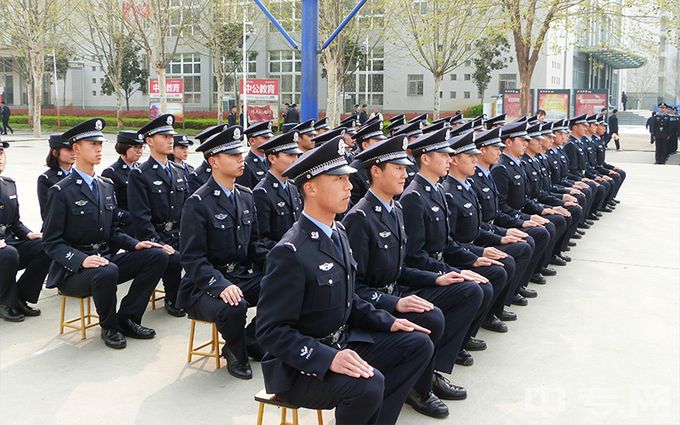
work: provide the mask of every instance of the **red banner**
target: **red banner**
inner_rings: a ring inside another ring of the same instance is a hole
[[[278,101],[279,95],[279,80],[275,79],[252,79],[246,80],[246,95],[248,100]],[[242,96],[244,92],[243,87],[243,79],[240,82],[240,93]]]
[[[577,89],[574,94],[575,112],[575,116],[586,114],[592,115],[599,113],[601,109],[607,106],[607,90],[599,90]]]
[[[521,111],[520,104],[520,91],[517,89],[508,89],[503,92],[503,111],[506,115],[506,120],[509,122],[515,120],[521,116],[520,111]],[[530,93],[529,108],[529,114],[533,113],[534,98],[533,97],[533,88]]]
[[[172,78],[166,78],[166,99],[183,99],[184,90],[183,87],[183,79],[181,78],[176,79]],[[157,79],[149,79],[149,98],[160,98],[160,87]]]
[[[275,112],[270,105],[258,106],[252,105],[248,105],[248,122],[252,123],[256,122],[269,121],[275,121],[276,117]]]

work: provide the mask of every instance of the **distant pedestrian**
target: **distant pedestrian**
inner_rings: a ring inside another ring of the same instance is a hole
[[[654,142],[653,134],[654,132],[655,114],[656,116],[657,112],[652,112],[650,117],[647,119],[645,127],[649,131],[650,135],[650,144],[653,144]]]
[[[614,109],[611,115],[608,120],[609,132],[609,139],[607,143],[611,140],[614,140],[616,146],[616,150],[619,151],[621,150],[620,146],[620,142],[618,122],[618,116],[617,118],[618,109]]]
[[[236,125],[237,125],[237,108],[235,105],[230,108],[230,112],[227,118],[227,122],[229,127]]]
[[[359,114],[359,120],[362,125],[368,120],[367,105],[365,104],[363,104],[361,108],[361,110]]]
[[[2,100],[0,108],[0,112],[2,120],[2,134],[7,135],[8,128],[11,132],[13,134],[13,130],[9,124],[9,119],[11,115],[11,112],[9,106],[4,102],[6,101]]]
[[[621,100],[624,112],[625,111],[627,110],[627,104],[628,98],[625,92],[626,91],[623,91],[621,96]]]
[[[297,109],[297,105],[294,103],[289,105],[288,109],[284,118],[284,124],[289,123],[298,123],[300,122],[300,118],[299,113]]]
[[[379,108],[378,107],[374,107],[373,112],[370,114],[369,119],[371,119],[376,116],[380,117],[379,118],[379,121],[382,122],[384,121],[384,117]]]

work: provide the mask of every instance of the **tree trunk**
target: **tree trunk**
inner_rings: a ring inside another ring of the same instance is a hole
[[[116,88],[118,89],[115,89],[116,97],[116,124],[119,129],[123,127],[123,121],[122,112],[123,114],[122,107],[122,94],[120,88]],[[126,104],[129,111],[129,103],[126,97]]]
[[[222,63],[221,56],[220,55],[213,58],[214,69],[214,73],[216,81],[216,97],[217,95],[216,104],[217,108],[216,114],[216,118],[217,124],[223,124],[224,106],[223,100],[225,93],[225,75]]]
[[[329,125],[333,128],[337,125],[340,114],[339,102],[341,85],[340,83],[342,76],[338,75],[338,67],[336,61],[332,58],[326,57],[325,64],[327,79],[327,94],[326,115],[328,118]]]
[[[41,137],[41,116],[42,94],[42,78],[36,78],[34,82],[33,99],[33,105],[34,105],[32,117],[33,117],[33,133],[34,137],[39,138]]]
[[[159,85],[160,95],[160,109],[162,114],[165,114],[167,111],[167,101],[166,84],[166,80],[165,67],[154,67],[155,71],[156,71]]]
[[[433,74],[434,80],[434,91],[433,114],[433,120],[439,119],[440,115],[440,108],[441,104],[440,93],[441,82],[444,76],[437,74]]]
[[[33,125],[32,112],[33,114],[33,86],[31,80],[27,78],[25,83],[26,87],[28,103],[28,109],[27,124],[32,127]]]

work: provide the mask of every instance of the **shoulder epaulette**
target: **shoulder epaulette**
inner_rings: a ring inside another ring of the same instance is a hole
[[[0,181],[4,181],[2,180],[9,182],[15,182],[15,180],[10,177],[5,176],[1,176],[3,177],[0,177]]]
[[[201,201],[202,201],[202,199],[200,195],[198,193],[194,192],[190,197],[195,197]]]
[[[344,231],[345,229],[344,225],[341,222],[337,221],[336,222],[337,227],[338,227],[342,230]]]
[[[266,189],[262,186],[259,185],[257,186],[253,189],[253,192],[258,191],[264,191],[262,192],[267,193]]]
[[[366,213],[362,210],[360,209],[356,209],[356,212],[360,214],[365,217],[366,217]]]
[[[291,250],[291,251],[295,253],[297,249],[296,249],[295,245],[289,242],[287,242],[282,245],[285,246]]]
[[[103,181],[107,183],[113,184],[113,182],[110,178],[103,176],[99,175],[98,177]]]
[[[402,209],[402,205],[398,202],[400,201],[394,201],[394,206],[395,204],[398,208]]]
[[[445,197],[448,197],[452,199],[454,198],[452,193],[448,192],[446,192],[445,195]]]
[[[242,184],[235,183],[235,187],[248,193],[252,194],[252,190],[246,186],[240,185]]]

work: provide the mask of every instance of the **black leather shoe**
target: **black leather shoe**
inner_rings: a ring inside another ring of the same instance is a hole
[[[186,313],[183,309],[176,308],[173,302],[171,301],[166,299],[164,307],[167,313],[173,316],[178,317],[183,317],[187,314]]]
[[[570,240],[567,244],[568,247],[574,247],[578,245],[575,242],[571,241]]]
[[[616,204],[620,204],[621,201],[616,199],[612,199],[612,203],[613,202]]]
[[[491,315],[486,318],[481,325],[481,327],[487,330],[500,333],[504,333],[508,332],[507,325],[500,320],[494,315]]]
[[[565,254],[560,254],[559,257],[563,259],[563,260],[567,262],[571,262],[572,260],[573,259],[569,256]]]
[[[563,249],[564,252],[568,252],[571,251],[571,248],[568,246]]]
[[[528,305],[528,301],[526,298],[519,294],[515,294],[512,299],[511,304],[519,306],[526,306]]]
[[[591,228],[591,225],[590,225],[586,223],[583,223],[576,226],[578,227],[576,228],[581,229],[587,229]]]
[[[474,360],[472,356],[467,350],[463,349],[461,349],[458,354],[455,361],[456,364],[464,366],[472,366],[474,362]]]
[[[24,301],[20,301],[18,310],[26,316],[29,317],[33,317],[40,316],[41,314],[41,310],[30,306]]]
[[[599,209],[599,212],[605,213],[609,213],[613,212],[613,210],[607,206],[606,206]]]
[[[551,265],[560,266],[566,266],[567,264],[565,260],[561,259],[558,255],[554,255],[551,260],[550,263]]]
[[[536,298],[538,295],[537,291],[524,287],[520,287],[519,291],[519,295],[526,298]]]
[[[503,312],[497,318],[504,322],[512,321],[516,321],[517,317],[515,313],[513,312],[503,310]]]
[[[106,346],[116,349],[122,349],[126,347],[126,337],[119,331],[115,329],[107,329],[101,328],[101,336]]]
[[[586,234],[586,232],[580,229],[577,229],[576,232],[576,234],[580,234],[578,235],[582,236]]]
[[[599,211],[596,211],[592,212],[592,214],[598,217],[598,218],[603,216],[603,214]]]
[[[541,274],[544,276],[555,276],[557,273],[558,272],[554,269],[548,267],[544,267],[541,271]]]
[[[432,391],[438,398],[448,400],[462,400],[466,399],[467,395],[465,388],[451,384],[449,380],[439,373],[435,371],[433,375],[433,384]]]
[[[435,418],[446,418],[449,414],[448,406],[445,404],[431,392],[424,396],[422,396],[412,390],[407,397],[405,402],[418,412],[424,415]]]
[[[594,222],[592,220],[588,219],[584,220],[585,223],[590,226],[594,225]]]
[[[539,273],[535,273],[530,279],[530,282],[541,285],[545,285],[547,282],[544,276]]]
[[[222,356],[226,359],[227,363],[227,369],[230,374],[235,377],[239,379],[248,380],[252,379],[252,370],[247,358],[243,360],[238,360],[231,350],[225,345],[222,351]]]
[[[574,233],[571,238],[574,239],[582,239],[582,235],[578,233]]]
[[[600,220],[599,219],[598,215],[597,217],[594,213],[589,216],[588,215],[588,220],[592,222]]]
[[[127,337],[138,339],[150,339],[154,338],[156,334],[155,330],[148,328],[136,323],[131,319],[127,319],[120,323],[121,332]]]
[[[470,337],[465,343],[464,345],[464,349],[470,351],[482,351],[486,349],[487,345],[485,341],[480,339]]]
[[[0,315],[5,321],[16,322],[20,322],[24,321],[25,317],[23,313],[20,310],[8,307],[4,305],[0,305]]]

